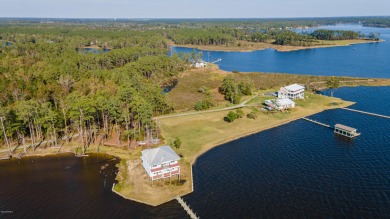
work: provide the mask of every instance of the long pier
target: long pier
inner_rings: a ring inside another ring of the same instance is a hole
[[[212,62],[213,64],[218,62],[222,61],[221,57],[220,59],[219,57],[217,60]]]
[[[176,199],[179,203],[184,209],[192,219],[199,219],[199,217],[197,217],[195,213],[194,213],[180,196],[177,196]]]
[[[303,119],[316,124],[329,128],[332,128],[330,125],[316,121],[305,117],[302,117],[302,119]]]
[[[383,115],[367,112],[358,110],[347,108],[339,108],[342,109],[347,110],[360,113],[369,115],[374,116],[385,118],[390,119],[390,116]]]

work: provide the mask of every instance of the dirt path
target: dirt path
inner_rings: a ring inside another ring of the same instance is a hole
[[[236,109],[241,108],[247,106],[246,103],[247,103],[258,96],[259,95],[255,95],[239,104],[234,106],[226,107],[225,108],[208,110],[191,112],[182,113],[171,115],[167,115],[163,116],[153,117],[154,120],[169,118],[179,117],[192,115],[208,113],[213,112],[223,111]]]

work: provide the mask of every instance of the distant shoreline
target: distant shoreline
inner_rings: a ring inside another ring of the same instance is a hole
[[[247,42],[242,46],[227,46],[205,45],[179,44],[171,43],[170,46],[175,47],[192,48],[202,50],[211,51],[234,52],[251,52],[261,50],[269,49],[273,49],[280,52],[286,52],[302,50],[322,48],[326,48],[344,46],[350,46],[355,44],[372,43],[377,43],[384,42],[384,40],[374,41],[376,40],[360,39],[352,40],[328,41],[324,41],[324,43],[338,43],[336,44],[327,44],[311,46],[293,46],[277,45],[270,43],[253,43]]]

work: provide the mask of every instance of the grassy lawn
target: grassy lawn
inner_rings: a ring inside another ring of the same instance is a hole
[[[218,145],[249,134],[254,133],[286,123],[300,118],[306,116],[320,112],[326,109],[330,109],[338,107],[345,107],[354,104],[340,99],[328,97],[307,92],[305,100],[296,101],[298,106],[289,113],[280,112],[274,113],[257,112],[258,116],[256,120],[245,118],[239,119],[231,123],[227,123],[222,119],[227,115],[227,111],[207,113],[182,117],[168,118],[159,120],[162,130],[163,135],[168,141],[177,137],[181,138],[183,145],[176,151],[182,155],[184,160],[192,163],[198,155]],[[270,99],[273,97],[259,97],[251,101],[255,104],[260,103],[266,99]],[[243,109],[246,114],[252,111],[254,107],[247,107]],[[336,103],[334,106],[332,103]]]

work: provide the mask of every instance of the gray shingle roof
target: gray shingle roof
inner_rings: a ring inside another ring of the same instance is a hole
[[[340,124],[336,124],[335,127],[341,129],[351,132],[353,132],[357,130],[357,129],[350,127]]]
[[[305,89],[305,87],[297,84],[293,84],[291,85],[283,87],[288,90],[293,92],[303,89]]]
[[[155,165],[170,161],[177,161],[181,159],[173,150],[170,146],[160,146],[160,147],[152,149],[147,149],[142,151],[142,155],[145,159],[150,165]]]

